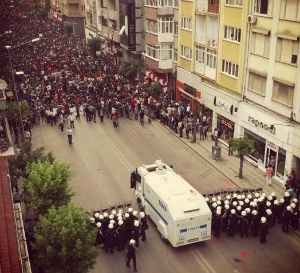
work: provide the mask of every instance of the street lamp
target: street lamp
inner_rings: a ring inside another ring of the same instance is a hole
[[[21,46],[32,43],[40,41],[40,37],[36,38],[35,38],[29,41],[13,47],[8,45],[4,47],[7,49],[8,53],[10,67],[12,75],[14,93],[15,93],[17,104],[18,109],[19,119],[21,126],[21,134],[22,140],[23,142],[25,138],[25,134],[23,121],[22,117],[21,112],[19,101],[18,93],[16,84],[15,79],[12,62],[11,55],[11,50],[12,50]]]

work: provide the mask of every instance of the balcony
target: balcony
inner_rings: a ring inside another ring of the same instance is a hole
[[[157,12],[158,16],[174,15],[174,11],[173,7],[158,7]]]
[[[208,5],[208,9],[207,12],[217,14],[219,14],[219,5]]]
[[[117,13],[115,10],[108,10],[107,15],[109,19],[116,21],[118,20]]]
[[[146,66],[153,70],[160,73],[171,73],[172,71],[172,63],[173,65],[172,59],[164,60],[157,59],[153,59],[146,55],[144,55],[144,59]]]
[[[158,33],[158,42],[161,43],[173,43],[174,39],[174,34],[172,33]]]

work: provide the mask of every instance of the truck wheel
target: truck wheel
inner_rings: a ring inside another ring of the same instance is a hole
[[[160,233],[161,240],[165,243],[168,243],[168,240],[163,236],[164,235]]]

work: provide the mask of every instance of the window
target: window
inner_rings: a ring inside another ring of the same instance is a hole
[[[226,5],[235,6],[243,6],[243,0],[226,0]]]
[[[176,62],[178,61],[178,52],[177,48],[173,48],[173,61]]]
[[[224,38],[228,40],[239,42],[241,41],[241,29],[227,26],[225,26],[224,31]]]
[[[250,51],[251,53],[256,54],[267,57],[269,56],[270,40],[270,36],[264,34],[252,32],[251,41]]]
[[[173,18],[164,17],[159,20],[159,32],[162,33],[173,33]]]
[[[222,60],[222,72],[229,75],[237,78],[238,76],[238,65],[228,61]]]
[[[189,30],[193,29],[192,28],[192,19],[193,18],[189,17],[182,16],[181,19],[181,28]]]
[[[178,22],[176,21],[174,21],[174,35],[176,35],[177,37],[178,33]]]
[[[268,9],[269,1],[271,0],[255,0],[254,3],[254,12],[258,14],[263,14],[268,15]]]
[[[147,56],[148,56],[155,59],[159,59],[159,46],[146,45],[146,52]]]
[[[292,106],[293,100],[294,91],[294,87],[278,82],[274,80],[273,91],[272,99],[286,105],[291,106]]]
[[[81,8],[81,9],[84,13],[85,9],[85,5],[82,5]]]
[[[277,43],[276,56],[276,60],[279,61],[280,61],[293,64],[297,64],[297,56],[299,48],[299,42],[297,41],[280,38],[278,38]]]
[[[216,68],[217,56],[217,52],[215,50],[207,49],[206,65],[211,68]]]
[[[158,33],[158,25],[157,21],[147,19],[146,22],[146,30],[147,32]]]
[[[181,45],[181,56],[186,58],[191,59],[192,57],[192,52],[191,48]]]
[[[256,93],[263,95],[265,95],[266,87],[266,77],[261,76],[251,72],[249,72],[248,85],[248,89]]]
[[[160,59],[163,60],[167,60],[171,59],[172,61],[172,45],[161,45],[160,48]]]
[[[174,0],[174,7],[177,8],[179,7],[179,3],[178,0]]]
[[[160,3],[159,4],[160,6],[173,7],[173,0],[159,0]]]
[[[300,0],[282,0],[281,3],[280,17],[292,20],[300,20]]]
[[[158,5],[157,0],[145,0],[145,6],[157,7]]]
[[[202,46],[200,46],[196,45],[195,60],[195,61],[200,63],[203,64],[205,63],[205,48]]]

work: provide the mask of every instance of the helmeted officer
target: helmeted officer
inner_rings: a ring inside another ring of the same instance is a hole
[[[247,213],[245,210],[241,212],[240,223],[239,222],[240,230],[240,234],[241,238],[244,238],[244,234],[248,239],[248,224]]]
[[[140,218],[141,225],[140,229],[141,235],[141,239],[142,241],[146,241],[146,231],[148,228],[149,227],[147,222],[147,218],[144,212],[140,212],[140,216],[141,220]]]
[[[115,232],[113,228],[113,224],[109,224],[108,227],[107,234],[105,242],[105,250],[107,254],[109,250],[112,255],[113,253],[113,251],[115,243]]]
[[[231,213],[229,217],[228,227],[229,226],[228,236],[234,236],[236,228],[237,222],[236,210],[235,209],[231,209]]]
[[[252,221],[250,227],[251,232],[253,236],[257,236],[258,235],[258,231],[260,219],[258,214],[257,210],[253,210],[252,212],[253,218],[252,216]]]
[[[218,238],[220,237],[221,223],[221,210],[217,210],[213,220],[213,225],[214,235],[217,239]]]
[[[136,253],[135,253],[137,249],[137,247],[135,245],[135,240],[133,239],[131,239],[128,248],[127,246],[127,251],[125,255],[127,259],[126,263],[126,267],[130,268],[131,267],[130,264],[131,259],[133,262],[134,267],[134,271],[137,272],[136,265]]]
[[[266,241],[266,237],[268,233],[268,224],[266,223],[267,221],[266,217],[261,217],[261,222],[259,227],[260,239],[260,243],[264,244]]]
[[[292,218],[292,207],[290,206],[286,206],[288,207],[284,210],[283,215],[282,233],[283,232],[288,233],[289,229],[289,225]]]
[[[132,237],[135,241],[136,246],[138,247],[139,245],[140,229],[140,225],[138,220],[135,220],[134,222],[134,226],[132,232]]]

